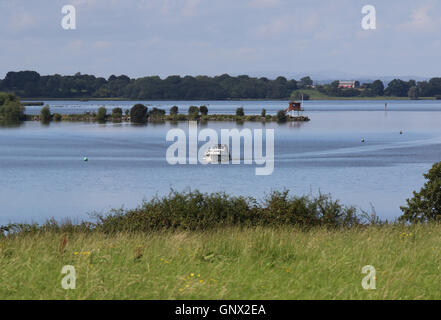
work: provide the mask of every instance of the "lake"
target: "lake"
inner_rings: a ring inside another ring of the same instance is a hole
[[[388,101],[388,111],[383,107],[386,101],[370,100],[356,101],[352,100],[334,101],[304,101],[305,115],[310,116],[311,122],[281,124],[273,123],[247,122],[242,125],[231,122],[210,122],[200,125],[200,129],[209,127],[216,130],[236,128],[275,129],[275,169],[271,176],[256,176],[254,165],[168,165],[165,156],[169,143],[165,140],[168,130],[176,128],[188,129],[188,123],[147,125],[78,123],[62,122],[43,125],[38,122],[26,122],[17,127],[0,127],[0,224],[11,222],[42,222],[49,217],[81,219],[89,219],[88,212],[105,212],[112,208],[132,208],[156,195],[166,195],[172,188],[179,191],[191,188],[206,192],[225,191],[232,195],[250,195],[262,200],[270,190],[288,189],[295,195],[329,193],[344,204],[353,205],[370,212],[372,205],[380,218],[392,220],[401,214],[400,207],[424,182],[423,174],[441,159],[441,101],[416,101],[400,100]],[[210,113],[235,113],[236,107],[243,107],[246,114],[260,114],[262,107],[271,115],[288,106],[286,101],[144,101],[147,106],[167,109],[176,104],[184,113],[190,105],[207,105]],[[47,101],[54,113],[81,113],[95,110],[104,104],[109,110],[116,107],[130,108],[136,101]],[[38,114],[41,107],[27,107],[27,114]],[[89,162],[82,161],[87,155]]]

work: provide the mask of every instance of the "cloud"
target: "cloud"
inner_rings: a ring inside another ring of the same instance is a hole
[[[399,25],[398,28],[419,33],[420,32],[439,32],[441,25],[441,18],[437,17],[433,17],[431,13],[434,12],[439,12],[434,6],[433,4],[426,4],[426,5],[419,7],[412,12],[410,16],[410,20],[407,22]]]

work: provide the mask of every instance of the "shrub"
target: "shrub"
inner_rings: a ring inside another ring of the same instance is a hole
[[[130,117],[132,122],[135,123],[145,123],[147,120],[147,114],[148,108],[142,104],[137,104],[133,106],[130,111]]]
[[[240,107],[236,109],[236,116],[244,116],[244,111],[243,107]]]
[[[156,108],[155,106],[150,112],[150,114],[149,112],[150,117],[160,118],[164,117],[166,112],[164,111],[166,110]]]
[[[173,106],[170,110],[170,115],[177,115],[178,113],[178,108],[177,106]]]
[[[25,119],[25,115],[24,114],[25,108],[20,102],[18,97],[11,93],[0,92],[0,119],[9,122],[18,122]]]
[[[199,108],[196,106],[190,106],[188,110],[188,114],[190,119],[195,119],[199,117]]]
[[[254,197],[230,196],[222,192],[208,194],[197,191],[177,192],[172,190],[167,196],[160,197],[156,196],[150,201],[144,201],[140,207],[132,210],[112,210],[107,214],[95,214],[96,223],[84,222],[75,225],[69,222],[60,224],[52,220],[41,226],[35,224],[29,225],[20,225],[10,224],[6,226],[0,226],[0,236],[2,230],[9,234],[20,233],[31,233],[48,231],[63,232],[91,232],[95,231],[109,234],[123,232],[149,232],[159,230],[212,230],[216,228],[269,226],[274,227],[285,227],[290,226],[308,229],[313,227],[346,228],[362,225],[355,208],[344,206],[329,196],[320,194],[316,197],[298,196],[291,196],[288,191],[275,191],[271,193],[260,203]]]
[[[100,107],[97,112],[96,119],[96,120],[100,122],[104,122],[106,119],[107,113],[107,109],[103,106],[104,107]]]
[[[62,119],[62,118],[61,114],[58,113],[54,113],[53,116],[53,120],[56,121],[61,121]]]
[[[122,108],[117,107],[112,110],[112,118],[115,120],[121,120],[123,113],[123,112]]]
[[[20,102],[18,98],[15,94],[12,93],[0,92],[0,107],[8,102]]]
[[[416,190],[413,193],[413,198],[407,200],[407,207],[401,207],[403,214],[398,220],[414,223],[417,223],[433,221],[441,221],[441,162],[439,162],[434,164],[427,174],[423,176],[428,180],[417,194]]]
[[[286,112],[283,110],[279,110],[277,113],[277,121],[280,122],[286,122],[287,118]]]
[[[205,106],[201,106],[199,109],[199,110],[201,114],[201,115],[206,116],[208,113],[208,108]]]
[[[50,109],[48,105],[45,105],[40,111],[40,121],[45,122],[47,122],[46,123],[51,121],[51,114]]]
[[[148,202],[144,202],[141,207],[133,210],[124,211],[120,210],[114,211],[107,215],[98,215],[97,230],[105,232],[118,232],[125,231],[136,232],[140,231],[145,232],[164,229],[203,230],[219,227],[241,226],[245,227],[262,226],[285,226],[289,225],[303,227],[323,226],[332,227],[350,227],[360,223],[355,208],[342,206],[338,201],[333,201],[328,195],[320,195],[316,198],[289,196],[288,191],[280,192],[272,192],[263,203],[259,205],[255,198],[231,197],[224,193],[203,194],[198,191],[192,191],[180,193],[172,191],[169,195],[161,198],[157,197]]]

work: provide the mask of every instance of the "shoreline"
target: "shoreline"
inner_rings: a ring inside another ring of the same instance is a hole
[[[196,99],[198,100],[192,99],[189,100],[185,99],[171,99],[173,100],[165,99],[156,100],[154,99],[149,100],[143,99],[137,99],[115,98],[89,98],[85,99],[81,98],[59,98],[31,97],[29,98],[22,98],[19,100],[28,102],[41,101],[76,101],[80,102],[97,101],[129,101],[138,102],[159,101],[163,102],[182,101],[190,102],[207,101],[286,101],[290,101],[290,98],[280,99]],[[425,100],[438,100],[434,97],[421,97],[417,99],[410,99],[406,97],[384,96],[372,97],[329,97],[317,98],[312,98],[303,101],[317,101],[340,100],[360,101],[395,100],[410,100],[414,101]]]
[[[216,114],[197,117],[199,118],[193,118],[183,114],[175,116],[168,115],[160,117],[157,116],[148,118],[145,123],[159,123],[168,121],[171,122],[197,121],[201,122],[216,121],[225,121],[248,122],[309,122],[310,118],[306,116],[293,116],[295,117],[287,116],[286,121],[279,121],[276,115],[268,115],[264,117],[257,115],[249,115],[241,116],[220,114]],[[79,121],[86,122],[94,122],[103,123],[107,122],[122,123],[132,123],[129,116],[123,116],[120,118],[112,118],[112,115],[108,115],[104,121],[98,121],[95,116],[87,114],[74,114],[60,115],[59,121],[54,119],[54,114],[52,114],[52,118],[50,122],[75,122]],[[25,115],[26,117],[25,121],[41,121],[40,115]]]

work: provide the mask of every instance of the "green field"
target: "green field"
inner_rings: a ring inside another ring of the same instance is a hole
[[[210,231],[160,231],[145,233],[122,233],[107,235],[98,232],[90,233],[71,233],[45,232],[0,238],[0,299],[441,299],[441,225],[432,224],[407,226],[395,224],[392,225],[360,227],[348,229],[329,229],[318,227],[305,231],[294,228],[220,228]],[[61,270],[64,265],[71,265],[75,267],[77,279],[75,290],[64,290],[61,285],[62,277]],[[373,265],[376,270],[376,290],[364,290],[360,282],[366,275],[361,272],[364,265]]]
[[[300,90],[296,90],[296,91],[305,93],[309,96],[309,100],[387,100],[385,101],[392,100],[411,100],[407,97],[387,96],[380,96],[366,97],[360,96],[350,97],[346,97],[330,96],[326,94],[322,93],[315,89],[302,89]],[[419,100],[433,100],[436,98],[432,97],[420,97]]]

